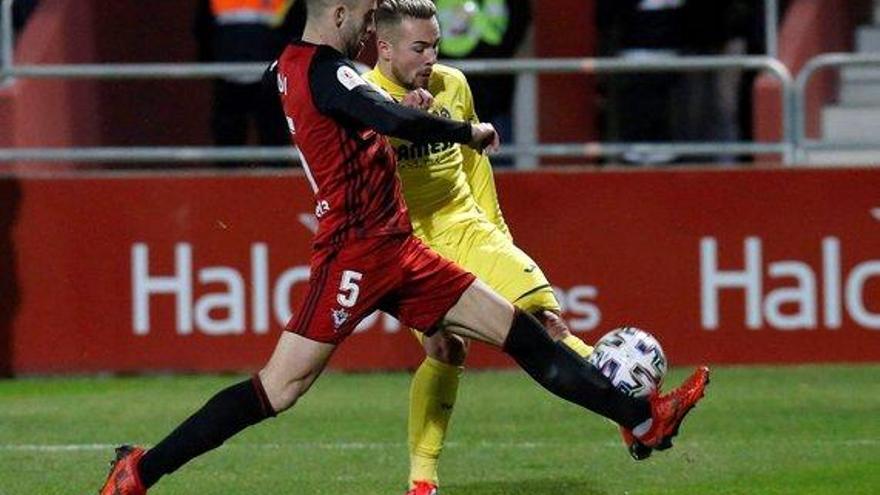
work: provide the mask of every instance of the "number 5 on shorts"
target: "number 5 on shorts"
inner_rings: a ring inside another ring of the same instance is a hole
[[[353,307],[356,303],[359,295],[359,287],[357,284],[362,278],[362,273],[345,269],[342,274],[337,301],[342,307],[349,308]]]

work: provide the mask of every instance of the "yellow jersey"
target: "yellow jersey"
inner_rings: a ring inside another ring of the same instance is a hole
[[[490,162],[487,157],[467,146],[453,143],[414,144],[400,139],[388,138],[396,152],[400,179],[415,234],[422,239],[431,239],[452,227],[476,218],[488,219],[509,238],[509,231],[500,210]],[[433,103],[429,112],[458,121],[478,122],[470,88],[464,75],[459,70],[439,64],[435,64],[426,89],[433,95]],[[365,79],[400,102],[409,91],[385,77],[377,67],[365,74]]]

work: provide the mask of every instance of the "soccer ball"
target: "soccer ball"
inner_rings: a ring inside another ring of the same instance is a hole
[[[667,360],[661,345],[650,333],[634,327],[624,327],[614,329],[602,337],[595,345],[593,353],[589,355],[588,361],[610,380],[617,389],[632,397],[646,397],[658,390],[667,371]]]

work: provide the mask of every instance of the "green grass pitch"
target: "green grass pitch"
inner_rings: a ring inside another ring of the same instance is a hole
[[[672,494],[876,494],[880,483],[880,365],[857,366],[716,367],[707,397],[687,420],[674,448],[638,463],[629,459],[611,423],[547,394],[520,372],[466,372],[441,465],[443,495]],[[409,374],[326,374],[295,409],[249,430],[158,483],[151,495],[280,493],[293,494],[402,494],[407,470],[406,417]],[[113,444],[123,442],[154,443],[220,388],[240,378],[231,376],[166,376],[131,378],[39,378],[0,381],[0,495],[94,494],[102,483]],[[677,383],[687,370],[673,369],[667,383]]]

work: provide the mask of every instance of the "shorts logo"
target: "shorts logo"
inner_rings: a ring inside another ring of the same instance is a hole
[[[350,315],[346,310],[342,309],[331,309],[331,315],[333,320],[334,328],[338,329],[347,321]]]

